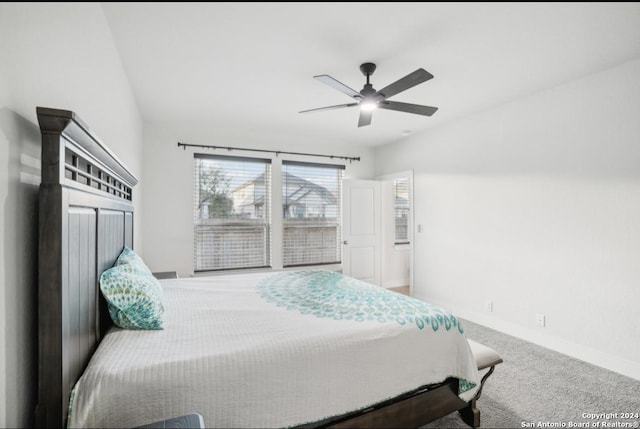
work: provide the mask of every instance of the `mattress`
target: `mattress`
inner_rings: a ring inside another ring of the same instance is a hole
[[[69,427],[131,427],[196,412],[202,415],[207,427],[288,427],[317,421],[367,407],[425,385],[442,382],[451,376],[460,379],[459,396],[467,402],[476,394],[480,383],[474,359],[460,322],[445,309],[330,271],[306,270],[161,280],[165,300],[164,331],[140,331],[112,328],[99,345],[87,368],[73,389],[68,421]]]

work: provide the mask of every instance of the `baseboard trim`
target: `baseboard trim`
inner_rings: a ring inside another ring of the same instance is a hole
[[[531,329],[503,320],[447,303],[438,303],[431,300],[416,296],[417,298],[434,303],[450,310],[458,317],[515,337],[589,363],[604,368],[640,381],[640,363],[632,361],[609,354],[593,348],[561,339],[540,331]]]

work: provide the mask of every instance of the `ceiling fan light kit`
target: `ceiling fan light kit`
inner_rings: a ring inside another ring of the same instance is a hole
[[[328,75],[318,75],[313,77],[354,99],[355,102],[300,111],[299,113],[308,113],[356,106],[360,106],[360,113],[358,123],[358,127],[370,125],[373,111],[379,108],[429,116],[433,115],[439,109],[436,107],[389,101],[388,98],[433,78],[432,74],[421,68],[400,79],[378,91],[374,89],[370,81],[370,77],[376,69],[376,64],[368,62],[360,65],[361,72],[366,76],[366,82],[363,88],[358,92],[339,81]]]

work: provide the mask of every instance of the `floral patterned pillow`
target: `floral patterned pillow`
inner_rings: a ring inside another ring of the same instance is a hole
[[[133,250],[129,247],[125,246],[114,264],[116,266],[127,264],[131,264],[136,272],[142,274],[147,274],[152,275],[151,271],[148,268],[139,255]]]
[[[100,278],[100,290],[107,301],[110,315],[114,323],[118,326],[125,329],[133,329],[152,330],[163,329],[163,323],[162,316],[164,312],[162,287],[139,256],[131,248],[125,247],[121,253],[113,267],[103,272]]]

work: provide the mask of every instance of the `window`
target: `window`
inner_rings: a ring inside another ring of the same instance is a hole
[[[270,193],[271,169],[270,160],[266,159],[244,158],[196,154],[194,160],[194,201],[193,210],[194,232],[194,271],[266,267],[270,266],[270,245],[271,223]]]
[[[283,234],[283,267],[292,266],[337,263],[341,263],[341,194],[344,166],[317,164],[283,161],[282,178]]]
[[[409,244],[408,226],[409,226],[408,222],[410,210],[410,184],[409,177],[402,177],[393,180],[393,185],[395,221],[395,229],[394,244]]]

